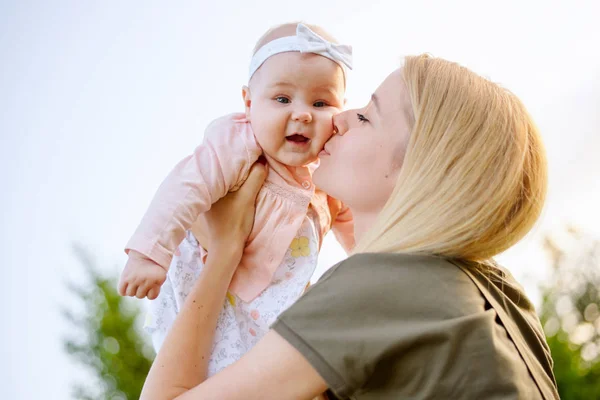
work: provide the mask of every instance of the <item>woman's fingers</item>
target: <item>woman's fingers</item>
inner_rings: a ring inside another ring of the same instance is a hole
[[[247,178],[238,191],[228,193],[225,197],[213,204],[210,210],[200,216],[191,227],[191,231],[204,249],[209,250],[217,242],[239,241],[243,246],[253,225],[256,200],[257,195],[267,176],[267,166],[264,160],[256,162],[251,168]]]

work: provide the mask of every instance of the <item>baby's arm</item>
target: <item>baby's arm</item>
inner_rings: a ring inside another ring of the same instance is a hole
[[[338,200],[328,196],[327,199],[332,221],[332,229],[337,240],[348,254],[355,248],[354,223],[352,214],[349,208]]]
[[[236,190],[246,178],[250,167],[258,158],[262,152],[255,140],[249,124],[242,121],[241,114],[222,118],[212,123],[206,130],[204,142],[194,152],[179,163],[163,181],[136,231],[128,243],[126,250],[130,257],[122,276],[118,291],[122,294],[144,297],[158,291],[164,279],[174,251],[184,238],[185,232],[197,219],[200,214],[210,209],[211,205],[231,191]]]

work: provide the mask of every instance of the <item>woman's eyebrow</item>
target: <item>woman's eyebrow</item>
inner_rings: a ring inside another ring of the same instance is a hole
[[[376,112],[379,113],[379,101],[377,96],[375,95],[377,94],[372,94],[371,99],[371,100],[375,107]]]

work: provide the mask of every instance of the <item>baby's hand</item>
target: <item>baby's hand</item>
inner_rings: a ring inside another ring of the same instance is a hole
[[[122,273],[118,287],[119,294],[123,296],[127,295],[141,299],[147,297],[151,300],[155,299],[160,292],[160,288],[166,279],[167,271],[158,264],[139,253],[132,250],[129,253],[129,259]]]

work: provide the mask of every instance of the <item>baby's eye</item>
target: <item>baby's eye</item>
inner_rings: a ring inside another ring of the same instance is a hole
[[[314,107],[322,108],[320,107],[326,107],[327,105],[327,103],[323,101],[318,101],[313,104]]]
[[[357,117],[359,121],[364,122],[369,122],[369,121],[363,114],[357,113]]]
[[[291,102],[290,101],[287,97],[281,96],[279,96],[275,98],[276,101],[283,104],[287,104]]]

